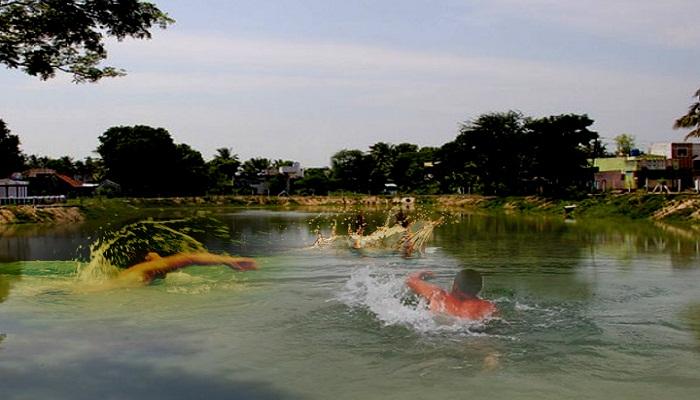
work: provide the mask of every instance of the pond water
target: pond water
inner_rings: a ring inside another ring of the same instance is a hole
[[[191,399],[412,399],[431,398],[550,399],[573,398],[697,399],[700,388],[700,240],[692,230],[644,223],[581,221],[570,223],[554,219],[461,214],[437,228],[423,255],[407,258],[387,252],[363,252],[345,248],[309,249],[317,225],[327,232],[334,215],[302,212],[238,211],[215,215],[230,228],[233,241],[208,237],[201,239],[210,251],[255,256],[262,268],[240,274],[222,267],[193,267],[176,272],[146,287],[84,292],[76,275],[76,260],[96,235],[97,226],[5,227],[0,229],[0,395],[1,399]],[[483,323],[470,323],[432,314],[406,292],[403,282],[409,273],[423,269],[435,271],[433,282],[448,288],[455,273],[466,266],[484,274],[484,297],[496,302],[501,316]]]

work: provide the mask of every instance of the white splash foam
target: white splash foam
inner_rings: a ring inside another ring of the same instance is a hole
[[[535,310],[538,308],[516,301],[514,306],[515,310],[522,311],[528,311]]]
[[[403,301],[410,293],[405,284],[405,276],[397,276],[393,273],[385,270],[375,268],[365,267],[353,272],[337,299],[352,308],[362,308],[372,312],[385,326],[402,325],[422,333],[457,332],[472,335],[484,335],[477,331],[484,327],[484,322],[469,321],[444,315],[436,315],[429,310],[426,303],[423,299],[419,300],[417,305],[407,304]]]

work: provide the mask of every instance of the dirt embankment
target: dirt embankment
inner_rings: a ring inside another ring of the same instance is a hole
[[[85,218],[78,207],[64,207],[60,206],[46,207],[40,207],[25,205],[24,206],[0,207],[0,224],[37,223],[70,223],[83,221]]]
[[[700,196],[688,194],[674,195],[640,194],[586,196],[578,200],[556,200],[533,196],[502,197],[471,195],[429,195],[412,197],[347,195],[342,196],[222,196],[151,198],[89,199],[81,200],[79,205],[48,206],[44,207],[24,206],[0,207],[0,224],[37,223],[64,223],[79,222],[88,219],[125,214],[129,212],[141,212],[152,208],[185,207],[205,208],[210,207],[295,207],[311,209],[342,209],[362,207],[375,208],[388,208],[408,201],[413,204],[441,209],[467,209],[521,213],[537,213],[564,215],[564,206],[575,206],[572,216],[597,218],[616,217],[640,219],[691,221],[700,221]]]
[[[700,198],[683,198],[681,199],[675,199],[670,201],[654,213],[651,218],[655,220],[661,220],[671,218],[682,219],[686,219],[694,221],[700,221]]]
[[[124,202],[131,206],[141,207],[142,206],[155,206],[164,207],[171,206],[190,206],[194,205],[209,206],[329,206],[368,205],[389,205],[399,202],[401,198],[392,198],[381,196],[266,196],[240,196],[236,195],[233,196],[176,197],[136,199],[137,198],[125,199]]]

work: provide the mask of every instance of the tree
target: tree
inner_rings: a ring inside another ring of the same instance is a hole
[[[235,186],[244,193],[250,194],[251,188],[252,185],[265,184],[269,191],[269,183],[267,177],[267,171],[272,167],[272,163],[268,158],[257,157],[245,161],[241,166],[239,174],[240,174],[240,178]]]
[[[20,171],[24,166],[24,157],[19,147],[20,143],[19,136],[11,134],[4,121],[0,118],[0,178],[4,178],[10,175],[11,173]]]
[[[294,165],[294,161],[290,160],[289,160],[278,159],[271,162],[271,166],[276,169],[278,169],[282,167],[290,167]]]
[[[438,173],[442,180],[443,190],[450,191],[460,190],[499,195],[512,194],[516,192],[522,179],[524,168],[523,150],[525,143],[525,120],[520,113],[513,111],[508,112],[484,114],[471,121],[462,124],[459,134],[455,140],[442,146],[439,152],[440,166]]]
[[[204,172],[204,162],[199,152],[184,144],[175,145],[167,129],[138,125],[132,127],[126,126],[112,127],[100,136],[97,151],[102,158],[107,178],[120,184],[124,193],[139,196],[186,194],[197,194],[203,190],[205,181]]]
[[[385,184],[390,181],[395,160],[395,146],[391,144],[382,142],[379,142],[369,147],[368,160],[367,160],[370,164],[370,170],[369,174],[370,184],[370,190],[374,193],[378,193],[384,190]]]
[[[536,119],[523,117],[519,112],[485,114],[462,126],[460,133],[454,141],[444,145],[429,158],[437,158],[433,170],[443,191],[458,191],[500,195],[521,194],[570,194],[585,189],[591,175],[589,159],[602,150],[596,145],[597,133],[588,129],[594,122],[585,115],[569,114]]]
[[[88,156],[84,161],[76,161],[75,164],[76,173],[79,177],[81,181],[86,182],[97,182],[101,181],[104,177],[104,168],[102,164],[102,160],[93,158]]]
[[[10,68],[19,68],[28,74],[45,80],[55,76],[56,70],[72,74],[75,82],[93,82],[105,77],[123,76],[124,71],[115,67],[99,65],[107,56],[104,41],[107,36],[122,40],[128,37],[140,39],[147,39],[151,37],[150,29],[154,26],[164,28],[175,21],[150,2],[137,0],[0,0],[0,62]]]
[[[293,182],[293,191],[303,194],[310,195],[327,195],[332,188],[332,183],[330,177],[331,171],[327,168],[307,168],[304,172],[304,177]]]
[[[332,155],[331,162],[332,176],[337,184],[339,189],[349,190],[358,193],[366,193],[370,187],[369,179],[371,168],[368,158],[361,150],[350,150],[344,149]]]
[[[57,159],[53,159],[49,158],[45,164],[45,168],[50,168],[61,174],[72,176],[77,174],[77,169],[75,165],[74,160],[68,156],[64,156]]]
[[[422,160],[419,159],[418,154],[419,146],[409,143],[402,143],[394,147],[394,156],[391,168],[390,176],[390,180],[398,186],[399,190],[406,192],[412,191],[422,183]]]
[[[241,164],[237,155],[232,153],[231,149],[227,148],[219,148],[214,158],[207,163],[208,172],[210,184],[210,188],[213,192],[221,194],[232,193],[234,182],[234,178]]]
[[[528,119],[525,126],[526,130],[526,140],[523,149],[526,169],[523,175],[523,193],[534,193],[552,195],[573,195],[586,190],[590,181],[592,174],[590,159],[594,157],[594,152],[599,150],[594,143],[598,138],[598,133],[588,129],[595,122],[586,115],[566,114],[536,119]]]
[[[691,104],[687,113],[676,120],[673,126],[674,129],[689,128],[692,130],[685,135],[685,140],[692,137],[700,137],[700,89],[694,93],[694,97],[699,100]]]
[[[172,186],[164,192],[176,195],[185,195],[194,196],[204,194],[208,185],[205,162],[200,152],[193,149],[187,144],[182,143],[175,146],[175,157],[173,161],[173,167],[169,177],[174,178],[168,180]]]
[[[245,161],[241,168],[241,176],[245,179],[249,181],[253,181],[258,180],[259,177],[266,175],[267,170],[268,170],[272,167],[272,163],[269,159],[260,157],[256,157]]]
[[[613,138],[614,142],[615,141],[617,153],[619,155],[625,156],[629,156],[631,152],[635,145],[635,140],[634,136],[627,134],[621,134]]]

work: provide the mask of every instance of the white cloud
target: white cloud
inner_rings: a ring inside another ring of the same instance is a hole
[[[29,79],[10,81],[16,94],[31,92],[27,99],[0,100],[0,106],[16,132],[22,133],[26,151],[55,155],[70,153],[81,158],[97,144],[96,137],[109,126],[141,123],[167,127],[178,142],[186,142],[209,157],[217,147],[232,147],[244,158],[262,156],[297,159],[312,165],[325,164],[332,153],[344,147],[364,148],[377,141],[410,141],[425,145],[438,145],[454,138],[458,122],[484,112],[517,109],[534,116],[571,112],[591,114],[604,137],[626,132],[638,135],[639,141],[659,139],[669,134],[672,119],[685,109],[691,89],[686,79],[628,71],[614,71],[577,65],[546,63],[513,58],[478,57],[327,42],[232,38],[208,35],[186,35],[170,29],[148,42],[126,42],[112,47],[111,64],[128,66],[128,77],[104,81],[97,85],[72,85],[66,77],[44,83]],[[71,139],[55,143],[47,133],[48,128],[53,136]],[[41,119],[34,115],[38,107]]]

